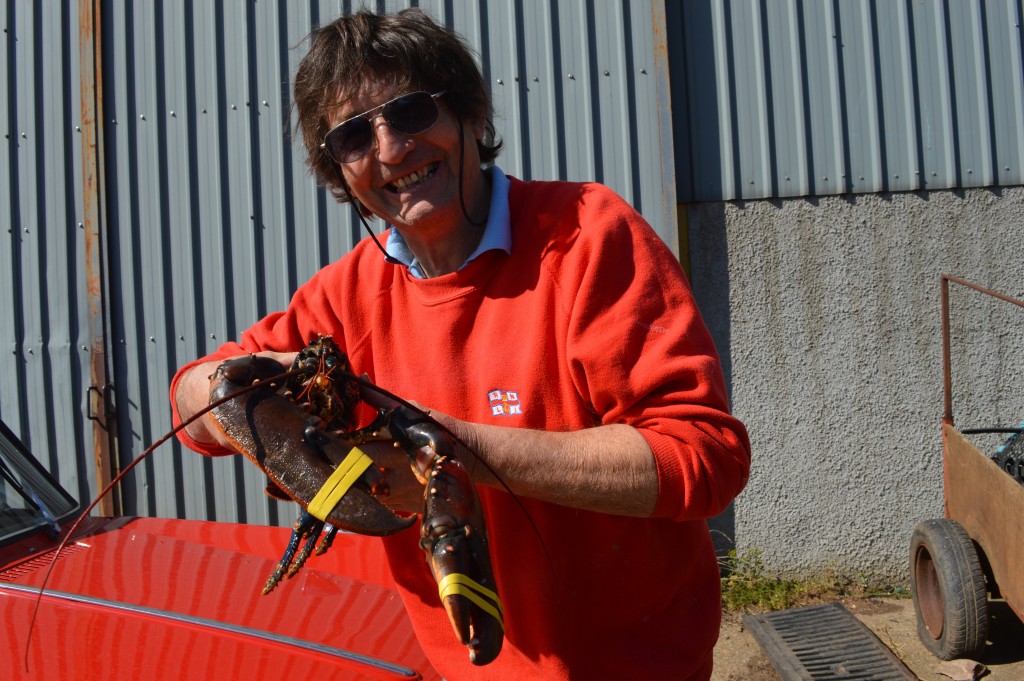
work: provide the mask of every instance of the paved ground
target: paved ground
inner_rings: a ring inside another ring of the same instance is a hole
[[[847,601],[843,604],[865,624],[923,681],[950,681],[950,677],[942,674],[937,670],[942,662],[927,652],[917,635],[917,624],[911,599],[870,599]],[[719,644],[715,651],[715,671],[712,681],[780,681],[754,637],[742,624],[742,613],[725,613]],[[1007,605],[1001,602],[990,602],[991,625],[988,648],[981,662],[988,667],[988,673],[981,678],[985,681],[1024,681],[1024,625]]]

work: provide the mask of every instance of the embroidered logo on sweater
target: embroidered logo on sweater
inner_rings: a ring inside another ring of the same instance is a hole
[[[522,415],[522,410],[517,391],[508,391],[497,389],[488,392],[488,398],[493,416]]]

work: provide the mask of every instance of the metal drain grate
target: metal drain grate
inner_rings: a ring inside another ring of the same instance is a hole
[[[847,681],[917,681],[917,677],[863,624],[839,603],[833,603],[744,617],[744,623],[751,631],[784,681],[812,681],[833,679]]]

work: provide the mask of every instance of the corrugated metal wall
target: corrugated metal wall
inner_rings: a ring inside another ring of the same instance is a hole
[[[13,431],[34,448],[45,466],[55,473],[72,493],[87,496],[93,487],[92,430],[86,417],[86,389],[89,384],[89,320],[86,296],[86,247],[82,194],[81,119],[79,85],[78,13],[75,4],[58,3],[6,2],[0,18],[3,27],[0,69],[6,83],[0,89],[0,231],[0,335],[0,415]]]
[[[776,0],[688,0],[666,3],[668,32],[681,37],[671,55],[679,201],[685,202],[1022,184],[1024,178],[1024,39],[1020,0],[894,0],[890,1]]]
[[[90,412],[102,415],[103,399],[86,389],[107,380],[89,364],[95,347],[109,369],[121,465],[170,428],[166,386],[175,367],[236,335],[264,312],[285,306],[291,291],[317,268],[348,250],[360,236],[348,208],[338,208],[310,183],[296,142],[288,138],[290,84],[308,28],[364,5],[388,11],[408,4],[269,0],[61,3],[10,0],[3,10],[0,173],[0,303],[8,312],[0,355],[0,414],[72,491],[86,497],[97,486]],[[595,179],[609,184],[636,206],[676,249],[676,202],[1020,183],[1024,143],[1020,0],[913,1],[751,0],[492,2],[436,1],[419,4],[463,33],[479,51],[507,145],[500,164],[521,178]],[[260,475],[238,458],[212,461],[166,444],[124,487],[125,512],[286,524],[262,496]],[[101,15],[95,31],[81,23],[95,4]],[[93,70],[92,38],[100,48]]]
[[[636,206],[674,249],[678,244],[671,139],[663,9],[658,1],[525,3],[513,2],[296,2],[256,0],[225,2],[101,2],[95,35],[78,25],[93,4],[7,3],[1,66],[9,78],[0,100],[0,128],[10,133],[0,161],[11,178],[3,183],[1,213],[15,225],[0,260],[0,301],[14,310],[15,324],[6,326],[0,414],[74,491],[85,497],[97,486],[86,392],[90,384],[88,284],[100,287],[106,314],[106,356],[111,367],[119,460],[122,466],[171,428],[166,389],[175,368],[231,339],[265,313],[285,306],[293,290],[320,267],[347,251],[362,236],[349,208],[335,205],[307,176],[298,141],[290,138],[289,91],[309,28],[364,6],[381,12],[417,4],[463,33],[479,53],[499,117],[495,125],[507,144],[499,165],[520,178],[596,179],[612,186]],[[290,524],[292,509],[264,499],[262,475],[239,457],[210,460],[166,444],[123,483],[123,510],[128,513]],[[88,277],[82,188],[88,163],[101,170],[96,229],[103,228],[103,281]],[[80,96],[88,96],[93,83],[100,92],[95,159],[82,159]],[[95,75],[83,75],[78,62],[80,45],[88,52],[93,36],[101,47]]]

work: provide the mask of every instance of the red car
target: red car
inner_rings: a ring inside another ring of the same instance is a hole
[[[380,541],[341,533],[329,553],[311,557],[303,570],[265,597],[259,592],[276,565],[291,533],[288,529],[210,522],[130,517],[87,519],[54,566],[38,609],[28,648],[29,628],[40,587],[58,544],[82,506],[59,486],[0,421],[0,674],[2,679],[304,679],[321,678],[333,680],[440,679],[419,646],[387,570]]]

